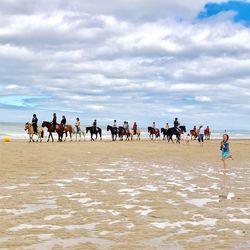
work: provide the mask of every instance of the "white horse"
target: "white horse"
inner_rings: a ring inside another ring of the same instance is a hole
[[[131,140],[133,140],[133,136],[137,135],[135,136],[137,136],[136,140],[140,140],[140,137],[141,133],[140,129],[137,129],[136,134],[134,133],[134,129],[131,129],[130,132],[131,136]]]
[[[79,141],[81,141],[81,137],[83,136],[85,142],[85,129],[82,130],[79,126],[78,131],[76,127],[73,127],[73,132],[72,132],[75,136],[76,142],[78,139],[78,135],[79,137]]]
[[[34,142],[34,139],[33,138],[35,134],[37,137],[36,143],[37,142],[40,140],[41,143],[42,141],[42,139],[44,135],[44,131],[42,127],[40,126],[37,127],[37,133],[35,133],[33,127],[31,123],[27,122],[25,125],[25,132],[26,130],[29,136],[29,142],[32,142],[30,141]]]

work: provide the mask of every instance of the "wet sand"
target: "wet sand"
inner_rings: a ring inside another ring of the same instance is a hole
[[[30,143],[23,141],[16,141],[0,144],[0,249],[166,249],[250,249],[250,140],[231,141],[231,148],[236,160],[228,162],[229,173],[223,174],[218,141],[208,141],[202,149],[195,141],[188,145],[169,144],[164,141],[116,142],[104,141],[100,142]]]

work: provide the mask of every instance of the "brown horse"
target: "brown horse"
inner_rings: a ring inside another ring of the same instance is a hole
[[[49,134],[47,142],[49,142],[51,136],[52,141],[54,142],[53,136],[52,133],[56,132],[58,135],[58,141],[62,141],[63,139],[63,134],[65,133],[66,136],[64,141],[66,141],[67,135],[69,131],[71,141],[72,141],[72,137],[73,127],[71,125],[67,125],[63,128],[64,127],[60,124],[57,125],[55,130],[51,122],[45,121],[42,123],[42,127],[46,127]]]
[[[128,139],[132,136],[130,130],[126,130],[125,128],[120,126],[118,129],[118,135],[121,141],[122,140],[123,140],[124,135],[126,139],[126,140],[130,140]],[[131,139],[132,141],[132,138]]]
[[[160,140],[160,130],[158,128],[148,127],[148,131],[150,139],[153,140],[154,134],[156,139],[157,138],[159,137]]]
[[[192,139],[196,140],[198,136],[198,131],[192,130],[190,130],[191,140],[194,140]]]

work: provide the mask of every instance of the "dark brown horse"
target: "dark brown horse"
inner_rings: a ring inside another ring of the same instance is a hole
[[[148,131],[150,139],[153,140],[155,134],[155,138],[158,138],[158,136],[160,140],[160,130],[158,128],[148,127]]]
[[[116,141],[117,137],[118,131],[117,127],[115,127],[108,125],[107,127],[107,131],[111,131],[112,140],[115,141]]]
[[[97,140],[97,137],[99,133],[100,139],[101,141],[102,139],[102,129],[98,127],[94,127],[93,126],[89,127],[86,127],[86,135],[90,130],[91,137],[91,141]],[[93,139],[93,135],[96,135],[95,139]]]
[[[130,130],[126,130],[124,127],[120,126],[119,125],[118,131],[118,135],[121,141],[122,140],[123,140],[124,135],[127,141],[128,140],[130,139],[128,138],[132,136]],[[132,141],[132,138],[131,139]]]
[[[66,140],[68,132],[69,132],[70,136],[71,141],[72,140],[72,136],[73,128],[71,125],[67,125],[63,128],[64,127],[60,124],[59,123],[56,127],[56,130],[53,126],[52,123],[47,121],[43,121],[42,126],[42,127],[46,127],[49,134],[47,142],[49,142],[51,136],[52,141],[54,141],[54,139],[52,133],[57,133],[58,135],[58,141],[62,141],[63,139],[63,134],[65,133],[66,136],[64,141]]]

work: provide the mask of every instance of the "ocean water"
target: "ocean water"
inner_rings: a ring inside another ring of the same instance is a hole
[[[24,129],[24,124],[20,123],[10,123],[0,122],[0,139],[5,138],[3,137],[8,136],[12,139],[28,139],[28,135]],[[250,130],[227,130],[229,131],[225,131],[230,135],[230,139],[250,139]],[[216,130],[212,130],[211,139],[221,139],[223,134],[226,132],[224,131]],[[103,139],[107,139],[107,140],[111,138],[110,132],[107,132],[106,127],[105,125],[105,127],[101,127],[102,129],[103,135]],[[146,128],[140,128],[141,132],[141,139],[148,139],[148,133]],[[86,134],[86,139],[90,138],[90,134]],[[45,127],[45,139],[47,135],[46,129]],[[188,131],[190,130],[188,127]]]

